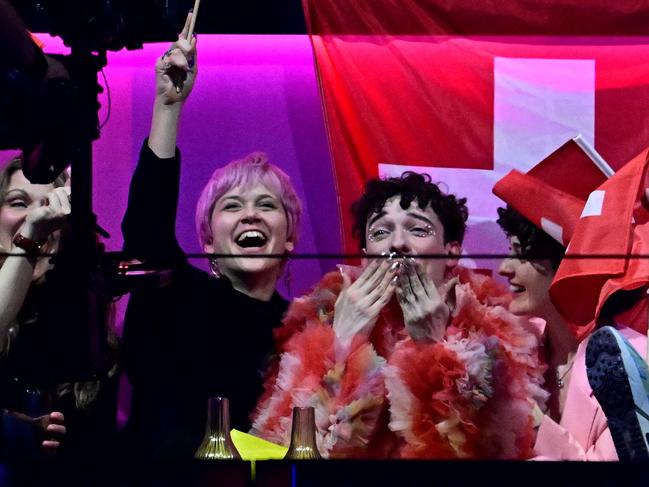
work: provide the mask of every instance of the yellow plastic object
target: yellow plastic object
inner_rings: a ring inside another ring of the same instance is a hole
[[[252,435],[233,429],[231,431],[231,438],[242,459],[247,461],[264,460],[282,460],[288,451],[286,447],[272,443]]]

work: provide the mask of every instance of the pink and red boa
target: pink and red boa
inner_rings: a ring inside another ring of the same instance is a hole
[[[530,457],[533,440],[532,401],[543,403],[548,396],[541,387],[545,368],[538,356],[539,335],[527,319],[516,317],[507,311],[508,296],[489,278],[459,268],[460,283],[456,287],[457,304],[444,339],[436,343],[415,342],[408,337],[398,303],[394,300],[383,310],[371,335],[355,337],[350,350],[341,354],[332,329],[334,306],[343,281],[338,273],[327,274],[310,294],[293,302],[281,327],[276,332],[276,344],[280,356],[269,372],[264,392],[253,418],[252,433],[273,442],[287,445],[290,440],[291,411],[294,406],[315,406],[318,447],[324,457],[481,458],[522,459]]]

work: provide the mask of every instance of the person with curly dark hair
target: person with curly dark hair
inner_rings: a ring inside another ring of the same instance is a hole
[[[545,321],[546,345],[546,358],[549,368],[549,375],[557,376],[555,380],[547,380],[545,386],[550,393],[548,414],[555,419],[560,419],[566,391],[563,385],[568,379],[569,372],[578,343],[575,333],[555,307],[550,298],[549,288],[565,253],[565,247],[533,224],[516,210],[509,206],[498,209],[498,222],[508,238],[510,250],[510,257],[502,261],[498,272],[508,279],[512,298],[509,308],[511,312],[520,315],[540,317]]]
[[[504,208],[498,208],[498,217],[497,222],[508,238],[516,237],[518,246],[520,253],[527,260],[547,259],[552,269],[557,270],[565,254],[566,248],[549,235],[537,227],[512,207],[508,206]]]
[[[376,179],[369,181],[361,198],[353,204],[352,210],[355,220],[353,226],[354,236],[358,238],[360,249],[365,249],[367,244],[365,226],[370,215],[381,213],[387,201],[396,196],[400,196],[399,206],[406,211],[415,200],[420,209],[429,206],[436,214],[443,226],[445,243],[463,241],[468,217],[468,209],[466,205],[466,198],[458,198],[452,194],[446,194],[433,182],[428,174],[421,174],[408,171],[401,176],[384,180]]]
[[[517,211],[508,205],[506,208],[498,208],[498,223],[508,237],[510,250],[512,257],[503,261],[500,266],[500,274],[506,276],[516,272],[528,272],[533,278],[522,276],[521,280],[529,281],[530,289],[525,288],[522,283],[514,282],[512,287],[513,299],[510,308],[511,312],[536,316],[546,319],[558,319],[560,316],[550,300],[548,289],[565,253],[565,247],[533,224]],[[521,266],[515,265],[521,263]]]
[[[559,460],[616,460],[617,457],[605,416],[592,396],[586,377],[585,356],[586,342],[594,326],[579,328],[571,325],[559,312],[551,301],[549,290],[566,248],[514,209],[509,206],[498,210],[498,223],[508,237],[511,255],[500,264],[499,273],[508,279],[513,297],[509,308],[512,313],[522,316],[536,316],[544,320],[545,359],[548,369],[544,386],[550,394],[546,409],[536,408],[536,420],[539,427],[534,449],[535,456],[546,459]]]
[[[291,407],[315,406],[318,448],[324,457],[489,458],[526,458],[531,454],[533,397],[543,403],[542,372],[536,352],[536,336],[528,320],[515,317],[504,308],[508,296],[489,279],[457,266],[468,215],[466,200],[444,192],[428,176],[408,172],[397,178],[369,180],[361,197],[353,206],[354,230],[367,257],[360,268],[341,265],[341,272],[326,275],[309,295],[295,300],[276,335],[276,349],[282,354],[268,376],[265,394],[257,409],[252,432],[273,442],[288,444]]]
[[[494,193],[507,203],[507,207],[498,209],[498,223],[507,237],[511,255],[500,264],[499,273],[508,280],[512,297],[508,310],[519,316],[534,316],[543,320],[544,360],[547,366],[544,387],[550,395],[545,409],[542,404],[534,410],[538,429],[534,446],[534,458],[556,460],[616,460],[617,456],[605,415],[594,397],[586,375],[586,346],[595,324],[582,327],[573,326],[556,308],[549,293],[550,287],[561,263],[576,224],[579,220],[589,192],[595,189],[596,185],[579,193],[563,181],[557,181],[553,174],[553,164],[571,164],[573,174],[581,174],[585,172],[577,153],[570,159],[550,156],[527,174],[513,171],[496,183]],[[584,156],[583,164],[590,166],[592,162]],[[536,170],[541,166],[545,168],[544,172]]]

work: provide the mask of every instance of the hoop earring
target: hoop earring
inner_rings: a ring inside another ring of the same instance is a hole
[[[219,268],[218,263],[215,257],[211,257],[209,260],[210,271],[213,277],[218,278],[222,277],[222,275]]]

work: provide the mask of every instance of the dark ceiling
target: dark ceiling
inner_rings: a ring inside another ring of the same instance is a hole
[[[212,33],[278,34],[301,34],[306,33],[304,16],[300,0],[241,0],[225,1],[203,0],[199,9],[198,28],[199,32]]]
[[[142,42],[172,40],[182,27],[186,13],[194,4],[194,0],[11,0],[30,30],[37,32],[46,32],[62,36],[66,42],[85,41],[99,45],[113,42],[115,45],[108,48],[120,48],[119,44],[135,47]],[[244,34],[306,34],[306,28],[300,0],[202,0],[195,32],[201,33]]]

